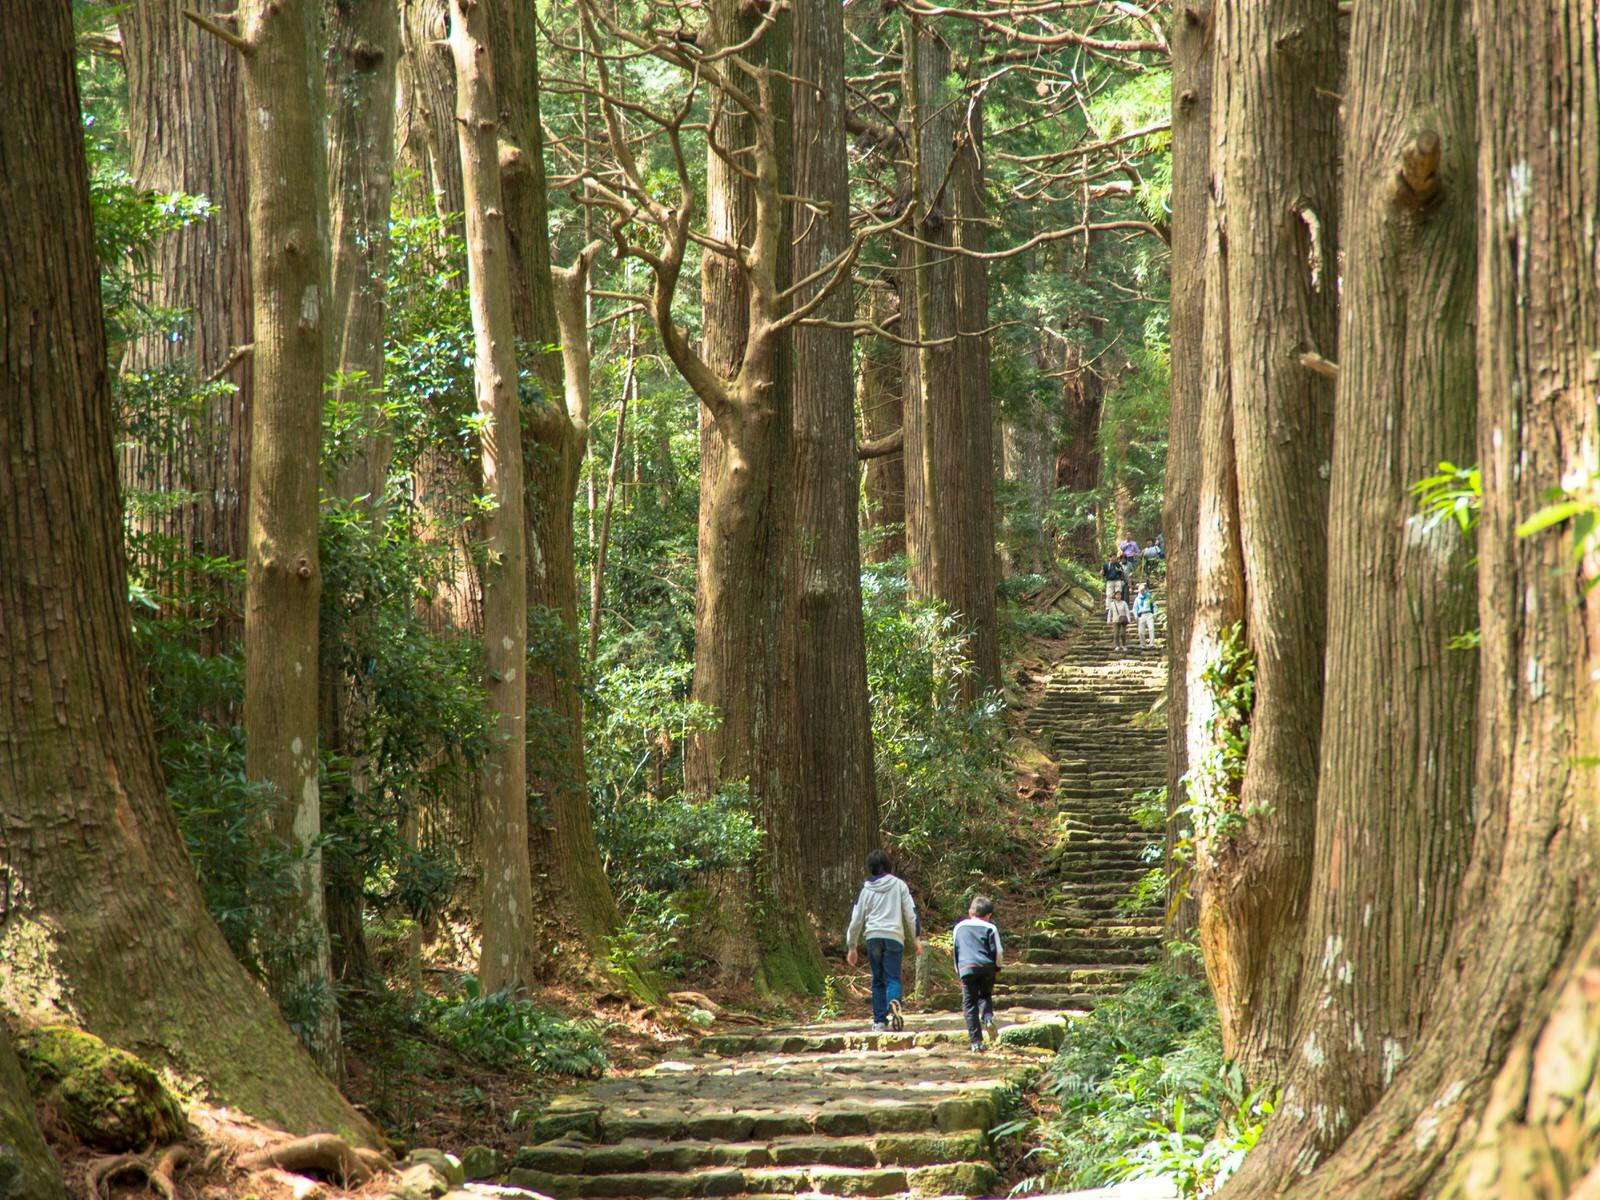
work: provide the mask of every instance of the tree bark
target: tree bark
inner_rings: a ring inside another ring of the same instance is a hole
[[[0,77],[7,81],[0,133],[0,203],[10,217],[0,225],[0,395],[0,454],[4,454],[0,533],[0,658],[8,684],[0,692],[0,876],[0,1002],[29,1021],[69,1020],[197,1083],[221,1102],[296,1132],[333,1131],[369,1142],[375,1135],[318,1070],[263,994],[235,961],[204,905],[160,778],[147,697],[135,672],[119,513],[113,426],[68,5],[39,5],[28,22],[0,22]]]
[[[1237,796],[1238,825],[1200,844],[1200,941],[1219,1000],[1225,1049],[1254,1083],[1278,1079],[1293,1043],[1300,935],[1311,868],[1325,635],[1327,484],[1331,448],[1332,384],[1298,362],[1308,348],[1335,358],[1337,306],[1337,96],[1340,59],[1337,5],[1327,0],[1249,0],[1217,9],[1213,143],[1228,147],[1211,169],[1226,246],[1231,403],[1244,593],[1244,638],[1254,662],[1255,694],[1247,759]],[[1205,335],[1214,344],[1219,338],[1208,309]],[[1190,661],[1192,706],[1194,675],[1208,663]]]
[[[27,1084],[11,1044],[9,1029],[0,1021],[0,1194],[11,1200],[65,1200],[61,1168],[42,1136]]]
[[[131,178],[140,189],[205,196],[211,203],[211,216],[163,236],[154,248],[140,299],[155,309],[183,310],[189,317],[174,330],[160,329],[141,334],[128,347],[123,369],[133,374],[187,364],[186,376],[196,384],[234,359],[234,351],[252,342],[252,309],[244,107],[238,57],[233,50],[183,18],[182,0],[154,0],[126,7],[119,16],[128,85],[128,129]],[[129,440],[122,453],[122,477],[127,492],[193,492],[193,499],[169,508],[134,512],[133,519],[147,532],[172,539],[170,552],[244,559],[253,361],[245,353],[221,377],[237,389],[213,397],[169,442]],[[237,642],[242,633],[236,593],[223,608],[205,643],[212,652]],[[166,564],[151,559],[139,567],[160,576]],[[218,6],[202,2],[191,7],[207,13]]]
[[[1595,354],[1600,345],[1600,254],[1590,226],[1600,198],[1600,25],[1592,4],[1545,0],[1532,5],[1481,0],[1472,7],[1478,38],[1477,444],[1484,491],[1478,535],[1478,609],[1482,632],[1476,749],[1475,834],[1433,1012],[1421,1038],[1384,1095],[1335,1155],[1293,1190],[1294,1196],[1509,1197],[1593,1196],[1595,1141],[1582,1130],[1600,1042],[1593,1006],[1599,897],[1595,889],[1596,695],[1600,622],[1593,600],[1594,556],[1587,553],[1575,572],[1571,522],[1520,538],[1516,530],[1563,482],[1589,496],[1596,473]]]
[[[328,296],[321,115],[322,76],[316,42],[317,11],[307,0],[251,0],[240,7],[245,110],[267,118],[246,121],[249,165],[255,392],[251,417],[250,493],[246,577],[244,725],[247,775],[275,788],[272,831],[296,856],[297,895],[285,898],[271,918],[263,955],[269,986],[323,1066],[338,1077],[339,1037],[324,909],[320,846],[318,641],[321,580],[318,550],[319,463],[327,334],[323,310]]]
[[[906,475],[903,449],[866,461],[864,472],[864,519],[867,527],[865,557],[869,562],[881,563],[906,554]],[[856,391],[863,441],[877,441],[902,430],[905,380],[901,370],[899,350],[881,338],[869,335],[859,347]],[[884,327],[901,312],[890,287],[867,287],[862,300],[865,317]]]
[[[457,228],[465,204],[457,133],[455,128],[456,84],[453,61],[447,43],[450,21],[450,0],[401,0],[401,32],[403,55],[398,75],[396,157],[417,167],[439,217]]]
[[[1213,0],[1195,0],[1175,11],[1169,34],[1172,51],[1172,175],[1170,267],[1170,388],[1168,445],[1162,502],[1168,647],[1188,647],[1195,599],[1201,413],[1205,387],[1205,293],[1212,73]],[[1168,818],[1165,840],[1165,860],[1169,881],[1169,930],[1185,938],[1196,925],[1198,903],[1175,856],[1179,823],[1175,813],[1183,802],[1183,780],[1189,768],[1187,663],[1181,653],[1168,653]]]
[[[1335,1149],[1386,1088],[1397,1063],[1412,1054],[1423,1020],[1439,1000],[1435,987],[1455,915],[1455,895],[1470,847],[1476,665],[1472,653],[1451,648],[1451,640],[1473,626],[1476,609],[1469,542],[1456,524],[1419,515],[1411,486],[1446,462],[1474,459],[1475,147],[1472,42],[1464,0],[1433,0],[1420,6],[1358,7],[1353,19],[1342,218],[1345,263],[1330,510],[1327,680],[1316,815],[1315,865],[1303,944],[1298,1045],[1268,1137],[1248,1158],[1238,1190],[1264,1193]]]
[[[354,506],[376,528],[384,520],[392,441],[382,409],[390,206],[393,188],[395,85],[399,52],[399,10],[392,0],[330,0],[325,9],[329,44],[326,69],[328,111],[327,164],[330,205],[330,277],[332,370],[341,381],[334,398],[342,413],[358,414],[363,428],[347,457],[333,466],[333,491],[337,500]],[[325,799],[330,812],[353,813],[369,776],[363,754],[364,708],[335,646],[323,646],[323,744],[349,761],[347,780]],[[333,972],[340,979],[368,978],[375,972],[363,926],[364,871],[350,852],[335,842],[325,856],[325,888]]]
[[[777,612],[777,680],[783,692],[778,727],[781,743],[769,776],[784,787],[785,805],[797,815],[801,871],[812,911],[825,929],[842,933],[866,857],[880,841],[867,682],[860,574],[860,544],[849,330],[800,325],[792,330],[792,429],[783,473],[776,481],[783,553],[783,590]],[[823,269],[847,248],[851,240],[845,123],[843,6],[805,3],[794,11],[792,31],[793,110],[789,124],[792,192],[808,202],[795,221],[788,277],[800,281]],[[836,287],[817,310],[818,317],[848,324],[853,312],[849,287]]]
[[[523,462],[509,254],[499,167],[498,125],[490,34],[491,13],[481,0],[452,0],[450,40],[456,71],[456,102],[475,355],[474,372],[478,411],[483,420],[481,466],[484,491],[489,503],[479,525],[487,559],[481,568],[487,697],[497,721],[497,739],[484,767],[479,843],[483,875],[480,980],[485,993],[532,983],[540,966],[535,950],[526,794],[527,626]]]
[[[1060,365],[1058,369],[1063,389],[1063,417],[1055,465],[1056,490],[1086,494],[1096,492],[1101,485],[1102,473],[1099,434],[1105,395],[1105,381],[1093,365],[1084,361],[1081,345],[1058,334],[1054,336]],[[1080,562],[1093,564],[1101,554],[1097,522],[1090,521],[1069,532],[1066,538],[1066,551]]]
[[[500,113],[500,160],[510,252],[514,329],[529,353],[542,394],[525,408],[523,423],[524,482],[527,529],[527,595],[534,635],[529,662],[528,695],[531,720],[527,772],[533,805],[529,828],[538,919],[551,929],[543,944],[576,940],[591,963],[604,963],[620,918],[595,844],[587,788],[583,727],[583,692],[572,513],[588,438],[590,370],[586,296],[589,264],[599,245],[587,247],[571,270],[551,272],[536,33],[532,13],[499,0],[493,5],[496,61],[507,66],[496,95]],[[544,964],[550,970],[565,960],[553,953]],[[560,344],[560,356],[547,349]]]

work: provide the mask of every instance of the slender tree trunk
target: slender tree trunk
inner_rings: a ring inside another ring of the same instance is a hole
[[[483,875],[480,980],[486,992],[531,983],[538,970],[528,848],[526,787],[527,629],[523,463],[509,257],[500,175],[493,62],[490,52],[490,11],[480,0],[452,0],[450,44],[456,67],[456,103],[475,354],[474,377],[482,430],[482,480],[489,504],[480,524],[487,559],[482,567],[486,692],[497,721],[497,740],[485,763],[478,838]]]
[[[1102,472],[1099,433],[1105,396],[1105,382],[1093,365],[1084,361],[1081,347],[1077,342],[1059,338],[1058,342],[1059,370],[1063,388],[1063,418],[1055,466],[1056,490],[1086,494],[1095,492],[1101,486]],[[1066,535],[1067,551],[1073,557],[1086,564],[1097,560],[1102,551],[1096,522],[1086,522]]]
[[[244,725],[248,776],[272,784],[277,796],[272,830],[297,856],[297,894],[283,902],[270,925],[263,959],[271,988],[325,1068],[338,1076],[339,1036],[324,912],[320,841],[318,635],[321,577],[318,556],[319,471],[326,331],[327,264],[320,116],[323,81],[314,35],[317,9],[305,0],[252,0],[240,8],[246,110],[267,118],[247,121],[255,343],[246,588]]]
[[[338,501],[355,505],[375,529],[384,519],[392,442],[382,410],[390,206],[393,184],[395,85],[399,46],[399,10],[392,0],[333,0],[325,7],[329,44],[326,68],[328,113],[327,164],[330,205],[330,273],[332,370],[342,382],[334,397],[340,411],[361,421],[363,430],[347,458],[334,466],[333,491]],[[327,797],[328,810],[353,822],[369,775],[363,753],[364,707],[335,645],[323,646],[323,744],[349,762],[346,782]],[[363,871],[353,853],[335,841],[325,855],[325,887],[334,974],[341,979],[368,978],[375,972],[363,929]]]
[[[524,481],[527,530],[527,595],[536,651],[529,659],[528,700],[535,723],[528,739],[528,781],[535,802],[530,821],[530,849],[539,919],[553,931],[542,943],[553,946],[561,933],[580,940],[591,961],[603,964],[620,918],[595,843],[588,798],[583,730],[582,665],[578,627],[573,515],[582,461],[587,448],[589,407],[589,343],[585,304],[589,260],[598,248],[585,249],[575,270],[552,275],[539,96],[537,43],[532,11],[498,1],[490,9],[495,16],[496,62],[505,66],[496,95],[500,113],[500,159],[510,251],[514,329],[529,352],[543,395],[525,408],[523,424]],[[560,343],[560,357],[544,349]]]
[[[866,560],[881,563],[906,554],[906,478],[904,448],[866,460],[863,481]],[[856,392],[863,441],[877,441],[902,432],[906,381],[901,369],[901,352],[891,343],[877,337],[869,337],[859,346]],[[866,288],[862,300],[867,318],[885,328],[900,312],[891,288],[879,286]]]
[[[10,1040],[9,1030],[0,1021],[0,1192],[10,1200],[65,1200],[61,1168],[44,1139],[38,1125],[34,1105]]]
[[[1200,843],[1200,940],[1221,1012],[1225,1048],[1253,1082],[1272,1082],[1285,1068],[1293,1041],[1301,930],[1311,869],[1325,638],[1327,480],[1331,450],[1332,383],[1298,362],[1308,348],[1334,358],[1337,309],[1337,111],[1340,54],[1337,5],[1327,0],[1247,0],[1218,8],[1212,143],[1228,147],[1211,169],[1225,249],[1230,389],[1243,577],[1244,639],[1254,664],[1255,695],[1242,780],[1224,821],[1213,823]],[[1221,325],[1208,307],[1205,321],[1208,344],[1219,344]],[[1189,704],[1194,707],[1194,676],[1210,662],[1191,659]],[[1197,623],[1194,640],[1201,646],[1220,631]]]
[[[600,521],[591,576],[591,593],[587,653],[587,659],[592,664],[596,659],[603,613],[604,583],[619,466],[625,442],[629,406],[637,389],[637,324],[630,319],[627,348],[627,365],[619,402],[617,422],[607,473],[603,512]],[[591,524],[594,510],[593,489],[591,485]]]
[[[1600,348],[1600,255],[1591,225],[1600,196],[1600,16],[1587,2],[1544,0],[1532,5],[1481,0],[1472,7],[1477,38],[1478,94],[1477,441],[1484,501],[1478,533],[1478,610],[1481,623],[1474,837],[1443,972],[1424,1033],[1381,1099],[1334,1156],[1293,1190],[1295,1196],[1561,1197],[1594,1195],[1595,1142],[1583,1129],[1600,1043],[1592,999],[1600,905],[1595,885],[1596,699],[1600,621],[1593,602],[1594,556],[1586,554],[1576,572],[1571,522],[1521,538],[1516,530],[1565,481],[1587,491],[1596,475],[1595,354]],[[1443,154],[1453,155],[1448,132],[1441,128]]]
[[[1169,36],[1172,52],[1172,175],[1169,432],[1163,500],[1163,526],[1168,647],[1181,648],[1189,646],[1195,594],[1201,425],[1205,386],[1205,303],[1207,194],[1210,175],[1210,138],[1213,0],[1193,0],[1175,10]],[[1178,832],[1177,810],[1184,801],[1182,782],[1189,768],[1187,666],[1183,653],[1168,653],[1168,745],[1166,867],[1173,890],[1169,895],[1169,929],[1185,938],[1197,923],[1197,900],[1175,856]]]
[[[785,804],[798,815],[800,868],[813,913],[826,929],[842,932],[866,857],[880,840],[865,659],[851,364],[851,336],[848,330],[799,325],[792,330],[792,434],[788,441],[787,478],[777,480],[784,551],[784,590],[777,611],[777,678],[784,696],[778,719],[781,744],[771,775],[784,785]],[[793,191],[817,209],[796,222],[789,275],[800,281],[829,265],[850,243],[848,157],[846,153],[843,8],[834,4],[804,4],[795,9],[792,32],[793,111],[789,125]],[[852,318],[850,288],[838,287],[823,303],[816,315],[844,324]]]
[[[126,7],[119,16],[128,85],[128,126],[131,176],[140,189],[205,196],[211,204],[210,217],[163,236],[154,249],[141,299],[155,309],[184,310],[189,318],[175,330],[159,329],[141,335],[128,346],[124,369],[134,374],[177,366],[195,384],[232,363],[221,377],[237,389],[213,396],[166,441],[130,439],[122,451],[123,481],[128,492],[193,493],[185,503],[130,514],[145,531],[172,539],[169,553],[244,558],[252,359],[236,351],[252,342],[252,307],[244,112],[239,59],[233,50],[184,19],[181,0],[155,0]],[[239,596],[229,596],[206,643],[213,652],[236,642],[242,633]],[[161,576],[168,565],[156,559],[139,563],[140,570]],[[203,12],[218,6],[204,2],[193,6]]]
[[[0,77],[6,80],[0,135],[0,204],[9,215],[0,225],[0,425],[0,658],[8,685],[0,690],[0,873],[8,903],[0,912],[0,1004],[28,1021],[72,1021],[203,1086],[217,1100],[297,1132],[330,1130],[369,1140],[373,1133],[316,1068],[259,988],[238,965],[206,910],[160,777],[148,701],[133,664],[106,356],[68,5],[38,5],[27,22],[0,22]]]
[[[1353,23],[1343,218],[1345,270],[1330,520],[1327,691],[1317,797],[1315,870],[1304,940],[1298,1044],[1269,1140],[1253,1152],[1244,1171],[1263,1194],[1338,1146],[1387,1086],[1397,1063],[1411,1054],[1424,1019],[1440,998],[1435,986],[1455,916],[1455,896],[1470,848],[1476,658],[1450,642],[1474,624],[1476,606],[1467,539],[1452,520],[1429,525],[1410,488],[1444,461],[1463,463],[1474,458],[1475,151],[1472,44],[1464,0],[1435,0],[1427,5],[1359,8]]]

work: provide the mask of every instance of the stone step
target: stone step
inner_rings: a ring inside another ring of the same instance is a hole
[[[714,1167],[682,1172],[633,1172],[604,1175],[570,1175],[515,1167],[508,1176],[508,1183],[560,1200],[587,1200],[593,1198],[652,1200],[656,1198],[753,1196],[864,1197],[912,1196],[916,1197],[977,1196],[988,1194],[1002,1186],[1001,1177],[989,1161],[964,1161],[913,1166],[861,1167],[814,1164],[728,1168]]]

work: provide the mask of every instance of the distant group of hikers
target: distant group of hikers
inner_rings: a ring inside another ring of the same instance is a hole
[[[1112,632],[1112,648],[1114,652],[1126,651],[1129,625],[1136,625],[1139,652],[1156,649],[1155,598],[1148,581],[1164,560],[1164,544],[1161,536],[1142,550],[1132,537],[1125,534],[1114,552],[1109,554],[1101,569],[1105,595],[1105,619]],[[1144,576],[1135,592],[1133,580],[1141,568]]]
[[[846,935],[847,961],[852,967],[859,963],[858,947],[864,939],[871,972],[872,1031],[877,1032],[904,1030],[902,966],[905,945],[910,941],[920,957],[924,950],[917,910],[908,885],[893,873],[888,855],[880,848],[867,856],[867,876],[852,911]],[[978,1052],[997,1037],[992,990],[1004,956],[999,932],[992,919],[995,904],[986,896],[976,895],[970,900],[967,917],[953,926],[953,961],[962,986],[963,1008],[971,1049]]]

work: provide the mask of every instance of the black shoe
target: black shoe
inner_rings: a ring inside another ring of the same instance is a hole
[[[890,1000],[888,1023],[891,1030],[897,1032],[903,1031],[905,1027],[903,1010],[900,999]]]

